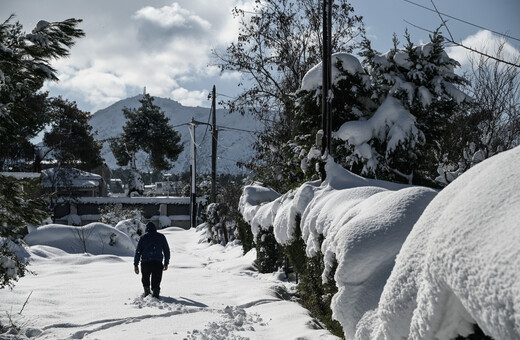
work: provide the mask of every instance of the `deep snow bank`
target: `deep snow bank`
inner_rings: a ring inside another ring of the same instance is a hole
[[[310,182],[269,202],[265,200],[255,206],[253,197],[264,197],[270,191],[256,184],[245,188],[241,201],[240,209],[244,217],[252,226],[253,232],[273,226],[276,239],[280,244],[287,244],[293,241],[296,215],[301,215],[302,237],[306,244],[307,256],[313,256],[320,252],[324,254],[326,266],[324,279],[336,260],[339,265],[334,277],[339,290],[334,297],[332,307],[333,315],[342,325],[348,339],[354,337],[356,325],[366,311],[376,307],[381,293],[394,264],[394,259],[405,239],[422,212],[437,192],[428,188],[406,186],[383,181],[369,180],[352,174],[330,160],[326,165],[327,179],[321,185],[317,182]],[[326,238],[320,246],[320,237]]]
[[[472,333],[472,324],[477,323],[486,334],[496,339],[520,339],[520,232],[520,180],[518,176],[520,165],[520,146],[486,160],[469,170],[438,194],[425,211],[413,229],[397,257],[395,266],[382,295],[377,309],[366,314],[358,326],[357,339],[450,339]]]
[[[95,255],[108,254],[120,256],[133,256],[135,252],[135,246],[129,236],[121,231],[104,223],[93,223],[80,227],[56,224],[52,224],[43,226],[28,234],[23,240],[30,246],[39,245],[43,245],[58,248],[68,253],[89,253]]]

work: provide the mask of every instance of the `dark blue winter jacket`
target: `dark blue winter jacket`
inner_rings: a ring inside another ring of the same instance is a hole
[[[162,262],[164,253],[164,264],[166,267],[169,263],[170,257],[170,250],[166,238],[163,234],[157,232],[156,226],[151,222],[149,222],[146,227],[145,233],[140,238],[136,250],[134,260],[134,266],[138,266],[140,260],[143,262]]]

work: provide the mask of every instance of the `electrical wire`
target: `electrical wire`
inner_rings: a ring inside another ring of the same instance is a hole
[[[238,98],[234,97],[220,93],[217,93],[217,95],[233,99],[237,99]]]
[[[219,131],[222,131],[229,130],[242,132],[255,133],[253,134],[259,133],[256,131],[248,130],[237,128],[223,126],[217,125],[217,129],[218,127]]]
[[[463,20],[447,14],[440,12],[437,11],[428,7],[414,2],[410,0],[402,0],[404,1],[414,5],[433,12],[437,13],[455,20],[475,27],[480,29],[487,30],[501,36],[518,41],[520,42],[520,39],[518,38],[513,37],[509,35],[498,32],[482,26]]]
[[[498,58],[472,48],[456,42],[450,39],[446,38],[445,37],[446,41],[447,41],[455,45],[471,51],[473,52],[502,63],[519,68],[520,68],[520,64],[516,64],[512,62],[507,61],[503,59]],[[403,20],[407,23],[412,26],[425,31],[433,34],[434,32],[425,28],[421,27],[410,22],[406,20]]]

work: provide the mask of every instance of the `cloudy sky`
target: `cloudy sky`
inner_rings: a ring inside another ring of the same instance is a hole
[[[76,101],[81,109],[94,112],[119,100],[142,92],[145,85],[149,94],[173,99],[190,106],[210,106],[207,95],[214,83],[217,87],[217,92],[232,96],[237,93],[238,74],[220,74],[217,68],[210,66],[212,49],[222,49],[236,38],[238,25],[232,18],[231,9],[235,6],[250,8],[252,0],[32,0],[0,0],[0,11],[6,20],[9,14],[14,13],[27,31],[31,30],[40,19],[59,21],[72,17],[84,19],[80,27],[86,32],[86,37],[79,40],[71,52],[71,58],[57,61],[54,65],[58,70],[60,81],[46,85],[52,96],[61,95],[68,99]],[[357,14],[364,16],[369,35],[376,50],[385,51],[391,47],[392,32],[396,32],[401,38],[407,26],[414,41],[419,43],[428,39],[428,33],[409,25],[404,21],[432,30],[441,25],[437,14],[402,0],[351,0]],[[520,39],[519,0],[436,0],[435,3],[440,11],[469,22]],[[449,18],[448,25],[455,40],[477,47],[483,44],[490,49],[499,36]],[[508,50],[516,54],[520,48],[520,40],[508,39]],[[464,52],[452,50],[451,54],[462,61],[466,57]],[[431,0],[412,0],[424,6],[432,7]]]

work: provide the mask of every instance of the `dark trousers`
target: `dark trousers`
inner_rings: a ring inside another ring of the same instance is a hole
[[[142,279],[142,283],[145,288],[150,287],[150,275],[151,277],[151,286],[153,292],[157,291],[158,293],[160,289],[160,285],[162,278],[163,270],[163,266],[162,262],[142,262],[141,265]]]

